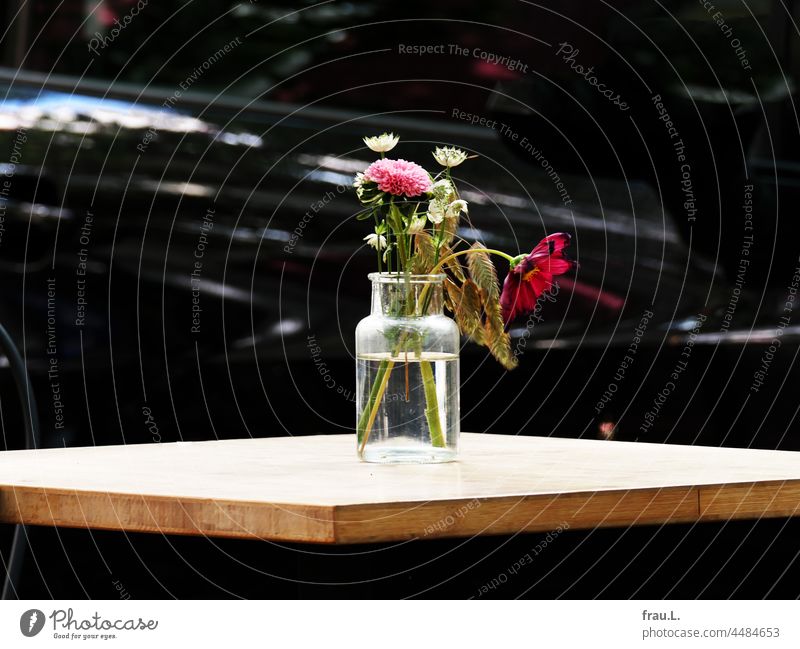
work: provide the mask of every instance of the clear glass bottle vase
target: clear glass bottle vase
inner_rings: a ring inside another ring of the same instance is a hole
[[[443,275],[412,275],[400,273],[374,273],[369,275],[372,285],[371,314],[359,323],[356,330],[357,440],[358,455],[363,461],[383,463],[429,463],[450,461],[456,458],[460,430],[459,395],[459,356],[460,336],[457,324],[443,313]]]

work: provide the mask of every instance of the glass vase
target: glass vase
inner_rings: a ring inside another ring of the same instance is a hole
[[[451,461],[456,458],[460,430],[459,409],[459,356],[460,336],[457,324],[443,313],[443,275],[414,275],[399,273],[374,273],[369,275],[372,285],[371,313],[358,324],[356,331],[356,364],[357,450],[361,460],[380,463],[430,463]]]

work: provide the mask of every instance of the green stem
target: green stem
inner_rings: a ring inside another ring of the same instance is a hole
[[[440,271],[443,265],[452,259],[462,255],[468,254],[472,252],[485,252],[491,254],[495,254],[504,258],[513,263],[514,258],[504,252],[493,249],[486,249],[488,248],[475,249],[471,248],[466,250],[460,251],[447,256],[438,262],[431,271],[431,274],[435,274]],[[421,298],[423,302],[423,314],[427,309],[430,297],[428,293],[429,284],[426,284],[421,293]]]
[[[443,218],[440,225],[439,234],[436,244],[434,259],[434,268],[438,263],[441,249],[444,237],[447,219]],[[446,167],[445,172],[445,179],[450,182],[452,187],[454,188],[456,199],[461,199],[451,180],[451,176],[450,167]]]
[[[375,419],[386,389],[390,375],[395,363],[389,360],[382,360],[378,368],[370,393],[368,402],[360,414],[357,426],[357,436],[360,452],[364,449],[367,442]],[[442,430],[435,384],[431,363],[421,359],[421,350],[417,350],[417,355],[420,359],[420,366],[426,403],[425,417],[428,423],[431,442],[434,447],[445,447],[446,444]],[[398,354],[407,341],[408,336],[404,333],[398,343],[393,356]],[[425,299],[422,314],[427,311],[428,299]],[[406,302],[410,301],[409,295]]]
[[[430,274],[435,274],[440,271],[443,265],[452,259],[464,255],[477,252],[482,252],[499,256],[504,258],[510,262],[514,262],[514,257],[496,249],[480,248],[471,248],[453,253],[445,257],[436,264]]]
[[[382,360],[377,371],[375,379],[371,389],[368,402],[362,411],[357,426],[357,435],[359,444],[363,447],[365,441],[364,437],[369,435],[369,431],[367,428],[367,423],[371,417],[372,411],[376,408],[379,403],[378,396],[382,382],[388,366],[389,360]]]
[[[442,430],[439,414],[438,401],[435,382],[432,367],[430,362],[420,360],[420,368],[426,400],[425,416],[428,422],[431,442],[434,447],[444,448],[446,444]]]
[[[405,233],[400,225],[395,231],[395,235],[398,246],[398,271],[406,271],[408,264],[408,257],[406,244]]]
[[[425,414],[428,421],[432,445],[436,447],[442,447],[446,445],[441,428],[435,382],[431,365],[429,361],[420,361],[420,367],[426,399],[426,407]],[[499,250],[484,248],[480,249],[473,248],[451,254],[436,263],[430,274],[435,274],[445,263],[459,256],[477,252],[483,252],[500,256],[512,262],[514,258]],[[428,285],[423,288],[423,314],[426,310],[429,302]]]
[[[376,245],[377,262],[378,272],[382,272],[382,256],[380,246]],[[377,230],[379,225],[379,221],[377,209],[373,208],[372,212]],[[388,240],[387,243],[388,246]]]
[[[446,223],[446,219],[442,219],[441,225],[438,238],[436,242],[436,245],[434,257],[434,268],[438,263],[445,232]]]
[[[378,408],[383,397],[394,362],[385,360],[381,362],[372,387],[369,402],[360,415],[357,427],[358,438],[362,452],[368,439]],[[432,443],[434,447],[442,447],[446,446],[441,426],[435,382],[430,362],[421,360],[420,365],[426,402],[425,414],[427,419]],[[513,262],[514,258],[506,253],[495,249],[481,248],[472,248],[453,253],[438,261],[430,273],[435,275],[445,263],[460,256],[477,252],[483,252],[496,255],[504,258],[509,262]],[[423,288],[422,296],[423,302],[423,313],[427,312],[429,284]],[[398,271],[401,262],[405,270],[405,260],[402,251],[398,248]],[[402,230],[396,238],[399,246],[404,234]],[[405,341],[401,340],[398,345],[398,351]]]

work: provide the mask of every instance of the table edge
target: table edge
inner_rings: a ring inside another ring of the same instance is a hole
[[[560,528],[573,529],[797,516],[800,509],[800,478],[793,479],[642,488],[458,498],[436,501],[415,500],[391,503],[333,504],[328,505],[103,492],[20,485],[0,485],[0,523],[39,525],[91,529],[330,544],[364,543],[552,531]]]

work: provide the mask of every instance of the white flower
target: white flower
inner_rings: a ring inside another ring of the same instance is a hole
[[[417,234],[423,231],[426,224],[426,220],[424,216],[417,216],[412,218],[408,226],[408,234]]]
[[[428,217],[433,224],[437,225],[441,224],[442,220],[445,218],[451,219],[459,216],[460,212],[468,213],[468,206],[466,201],[459,199],[449,203],[435,198],[429,202],[428,213]]]
[[[366,241],[368,245],[378,250],[384,249],[387,245],[387,241],[384,235],[375,233],[371,233],[364,237],[364,241]]]
[[[368,148],[375,152],[380,153],[388,152],[396,146],[399,141],[399,136],[396,136],[392,133],[384,133],[380,135],[372,137],[364,137],[363,140]]]
[[[467,159],[467,154],[463,151],[454,147],[437,147],[433,153],[433,156],[439,164],[445,167],[454,167],[459,165]]]
[[[451,181],[446,178],[442,178],[434,183],[429,191],[429,192],[435,199],[443,202],[447,201],[454,192],[454,187]]]
[[[468,209],[467,202],[463,200],[459,199],[452,202],[447,206],[446,213],[448,218],[453,218],[459,215],[461,211],[468,213]]]
[[[383,194],[374,182],[366,177],[364,173],[358,172],[355,177],[353,183],[357,197],[362,204],[367,205],[379,202]]]
[[[437,199],[434,199],[429,202],[428,211],[428,217],[431,222],[436,225],[440,224],[445,217],[445,207],[443,203]]]

